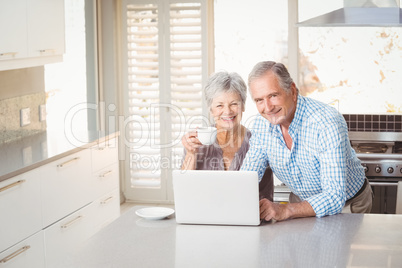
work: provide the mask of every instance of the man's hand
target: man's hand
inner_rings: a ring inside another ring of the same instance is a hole
[[[281,221],[292,218],[305,217],[315,216],[316,215],[313,209],[309,203],[305,201],[298,203],[283,204],[273,203],[267,199],[263,199],[259,201],[260,207],[260,219],[267,221],[272,220]]]
[[[286,214],[286,209],[285,209],[283,204],[274,203],[270,201],[267,199],[261,199],[259,203],[260,205],[260,219],[267,221],[274,220],[279,221],[284,220],[288,218]]]

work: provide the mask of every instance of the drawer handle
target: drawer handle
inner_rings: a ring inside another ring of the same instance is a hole
[[[65,229],[69,227],[75,223],[79,220],[83,218],[83,216],[81,215],[79,216],[67,223],[61,226],[62,229]]]
[[[38,51],[41,53],[54,53],[55,51],[55,49],[42,49]]]
[[[7,256],[1,260],[0,259],[0,263],[5,263],[16,257],[29,249],[30,249],[30,246],[28,245],[26,246],[25,246],[21,248],[13,253]]]
[[[0,57],[13,57],[17,54],[19,53],[17,52],[7,52],[5,53],[0,53]]]
[[[65,166],[70,164],[80,159],[78,158],[80,157],[76,157],[74,158],[69,160],[61,164],[58,164],[57,167],[61,168],[65,167]]]
[[[25,180],[20,180],[4,187],[0,188],[0,192],[6,191],[7,190],[11,188],[19,185],[25,182]]]
[[[108,203],[114,199],[114,196],[111,196],[101,201],[101,204],[104,205]]]
[[[99,177],[103,178],[108,176],[112,174],[113,172],[113,170],[111,170],[104,172],[104,173],[99,175]]]
[[[111,196],[105,199],[100,202],[102,204],[106,204],[110,202],[114,199],[114,196]]]

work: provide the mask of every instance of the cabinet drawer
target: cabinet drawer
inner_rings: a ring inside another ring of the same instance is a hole
[[[104,195],[93,202],[92,205],[94,212],[94,216],[95,216],[92,227],[93,229],[93,234],[97,232],[104,227],[116,219],[120,216],[120,196],[119,189],[115,188],[114,190]]]
[[[43,167],[44,175],[41,181],[42,187],[43,221],[43,228],[55,222],[91,202],[91,195],[89,194],[91,190],[91,181],[90,158],[90,150],[83,150],[79,152],[51,163]]]
[[[58,261],[63,257],[71,253],[73,249],[78,246],[92,235],[91,222],[94,216],[91,207],[91,203],[78,211],[68,216],[46,228],[44,231],[45,243],[45,256],[46,267],[55,267]]]
[[[115,163],[92,174],[92,189],[91,194],[94,200],[111,191],[111,190],[119,187],[119,167],[118,163]]]
[[[114,138],[98,144],[98,145],[91,148],[92,166],[92,171],[95,172],[105,167],[115,163],[118,162],[118,147],[117,138]]]
[[[42,218],[40,196],[40,178],[41,176],[40,169],[37,169],[7,180],[0,182],[0,252],[21,241],[36,232],[42,229]]]
[[[12,247],[0,253],[0,266],[6,268],[18,268],[45,267],[44,241],[43,232],[44,231],[40,231],[26,239]]]

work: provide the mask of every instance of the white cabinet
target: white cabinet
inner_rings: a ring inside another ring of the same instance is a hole
[[[85,149],[70,154],[13,178],[0,182],[0,267],[54,267],[61,258],[69,254],[71,250],[111,222],[120,215],[119,180],[119,172],[117,146],[117,137]]]
[[[94,220],[92,223],[92,227],[93,233],[90,235],[94,234],[104,227],[116,219],[120,216],[120,198],[119,188],[115,188],[114,190],[105,194],[93,202],[94,216]]]
[[[24,58],[28,56],[27,25],[27,15],[26,0],[14,0],[12,1],[0,0],[0,33],[2,37],[0,40],[0,61],[8,60],[13,59]]]
[[[33,170],[8,180],[0,182],[0,252],[19,242],[42,228],[42,220],[40,191],[40,177],[39,170]]]
[[[90,150],[82,150],[82,151],[68,156],[41,167],[43,175],[41,180],[42,188],[43,222],[43,228],[53,223],[67,215],[75,211],[91,202],[91,189]]]
[[[98,230],[120,216],[119,179],[118,146],[118,142],[117,138],[112,138],[114,139],[107,140],[91,148],[92,172],[92,187],[93,191],[91,192],[94,202],[97,216],[96,225],[94,228]]]
[[[28,53],[30,57],[46,56],[51,55],[59,55],[63,54],[65,49],[64,12],[64,0],[27,0],[27,4],[28,10],[27,15],[28,29]]]
[[[0,266],[6,268],[18,268],[45,267],[44,242],[43,231],[39,231],[26,239],[6,250],[7,251],[0,252]]]
[[[90,204],[85,207],[48,227],[44,230],[45,242],[45,251],[46,259],[45,257],[46,267],[54,267],[60,259],[69,253],[78,245],[87,239],[92,234],[91,223],[93,220],[93,211]]]
[[[92,147],[91,149],[92,165],[92,171],[96,172],[97,171],[105,167],[118,162],[118,143],[116,138],[115,138],[101,142],[97,145]]]
[[[5,70],[37,66],[62,61],[62,55],[65,51],[65,37],[64,0],[14,0],[12,1],[0,0],[0,33],[3,38],[0,39],[0,71]]]
[[[117,162],[113,164],[101,169],[97,171],[92,174],[92,188],[91,186],[92,191],[90,193],[93,199],[91,200],[94,200],[119,187],[119,167]]]

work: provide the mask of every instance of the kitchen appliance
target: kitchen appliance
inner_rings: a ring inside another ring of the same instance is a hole
[[[303,27],[357,27],[355,26],[364,27],[401,27],[402,23],[402,11],[400,7],[400,0],[344,0],[343,8],[338,9],[328,13],[307,20],[296,24],[296,26]]]
[[[349,132],[349,136],[352,146],[356,152],[357,156],[360,160],[373,191],[374,195],[373,205],[371,213],[390,214],[395,214],[397,211],[397,204],[402,202],[401,189],[398,195],[398,182],[402,182],[402,133],[396,132]]]

